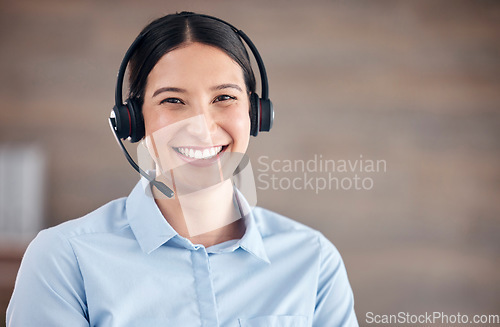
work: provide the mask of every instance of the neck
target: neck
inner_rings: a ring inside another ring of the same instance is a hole
[[[154,188],[153,193],[155,196],[155,200],[162,214],[172,227],[182,236],[190,240],[194,244],[202,244],[206,247],[234,239],[238,239],[243,236],[245,229],[239,210],[234,203],[234,190],[231,180],[228,179],[220,183],[198,191],[192,192],[188,194],[176,194],[175,198],[169,199],[163,196],[158,196],[159,191]]]

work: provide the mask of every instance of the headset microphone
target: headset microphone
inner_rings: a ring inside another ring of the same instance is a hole
[[[117,134],[116,129],[116,122],[113,111],[109,119],[110,128],[112,129],[114,137],[127,160],[136,171],[145,178],[162,193],[169,198],[171,198],[174,196],[174,192],[167,186],[163,183],[158,181],[153,177],[147,173],[136,164],[128,152]]]

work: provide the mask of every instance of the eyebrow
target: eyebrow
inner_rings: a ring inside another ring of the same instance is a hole
[[[173,87],[163,87],[158,89],[153,93],[152,97],[154,97],[161,93],[166,92],[173,92],[182,93],[186,93],[186,90],[181,88]]]
[[[188,91],[186,90],[181,88],[173,87],[163,87],[158,89],[153,93],[152,97],[155,97],[160,94],[166,92],[170,92],[185,93]],[[242,92],[242,90],[240,86],[236,84],[230,83],[225,83],[227,84],[223,84],[212,87],[211,90],[221,90],[229,88],[232,88]]]
[[[228,88],[233,88],[241,92],[242,92],[242,90],[240,86],[236,84],[228,83],[226,84],[222,84],[211,88],[211,90],[220,90]]]

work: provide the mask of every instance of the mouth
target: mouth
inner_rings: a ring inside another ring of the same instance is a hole
[[[219,154],[223,152],[227,149],[228,145],[221,145],[223,146],[201,147],[193,147],[189,146],[177,147],[172,147],[181,157],[189,161],[196,160],[208,160],[216,158]]]

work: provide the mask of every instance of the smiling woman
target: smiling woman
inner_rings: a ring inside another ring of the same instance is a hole
[[[242,190],[247,186],[235,180],[249,166],[245,154],[251,136],[272,127],[272,106],[268,98],[267,79],[261,59],[252,43],[244,33],[218,18],[185,12],[159,18],[144,29],[126,54],[117,82],[117,101],[111,122],[118,141],[129,137],[132,142],[141,141],[156,168],[148,172],[136,167],[143,177],[128,197],[111,202],[84,217],[41,232],[30,245],[24,257],[7,314],[8,326],[225,326],[229,327],[244,326],[357,326],[352,293],[343,262],[336,248],[319,232],[273,212],[252,206]],[[242,39],[247,43],[258,62],[262,83],[262,99],[255,92],[255,80]],[[130,92],[126,104],[121,101],[121,83],[130,57]]]

